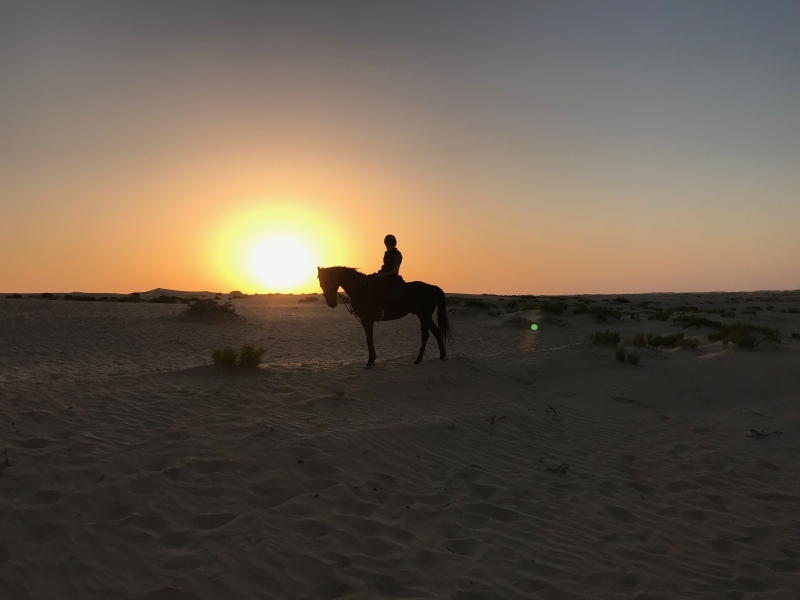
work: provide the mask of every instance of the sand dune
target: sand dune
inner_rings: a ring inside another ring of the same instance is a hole
[[[697,312],[724,322],[739,320],[780,329],[783,343],[761,343],[754,352],[707,340],[708,328],[682,330],[674,321],[597,321],[592,314],[549,315],[533,310],[488,316],[485,309],[455,307],[451,313],[458,342],[443,363],[431,343],[423,363],[413,367],[419,336],[416,318],[377,325],[377,367],[366,371],[363,332],[346,311],[287,297],[252,298],[234,302],[245,320],[213,325],[185,321],[181,305],[92,303],[0,298],[0,451],[8,448],[9,465],[0,470],[0,598],[81,598],[170,599],[219,598],[639,598],[797,598],[800,587],[800,341],[789,336],[800,329],[797,294],[628,296],[635,303],[739,309],[735,318]],[[613,349],[589,343],[589,334],[605,327],[623,334],[684,332],[700,339],[698,350],[640,348],[640,366],[615,361]],[[249,342],[268,348],[261,370],[229,374],[209,365],[212,349]],[[518,325],[525,320],[541,324],[537,332]],[[752,430],[782,434],[748,437]]]

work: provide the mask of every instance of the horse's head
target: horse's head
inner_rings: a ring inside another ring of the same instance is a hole
[[[329,307],[334,308],[338,305],[338,290],[340,286],[339,281],[335,281],[328,269],[325,269],[318,267],[318,279],[326,301]]]

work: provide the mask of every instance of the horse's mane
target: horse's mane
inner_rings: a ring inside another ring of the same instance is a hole
[[[359,271],[359,269],[350,267],[342,266],[335,266],[331,267],[324,268],[325,271],[333,272],[335,274],[340,276],[344,274],[349,274],[356,275],[360,277],[367,277],[367,275]]]

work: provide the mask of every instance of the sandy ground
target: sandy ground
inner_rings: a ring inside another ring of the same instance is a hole
[[[0,469],[0,599],[401,598],[797,599],[800,595],[800,364],[800,314],[782,311],[800,307],[800,293],[627,296],[635,303],[738,308],[736,320],[779,328],[784,339],[749,351],[707,341],[708,328],[684,332],[701,339],[698,350],[641,348],[639,366],[615,361],[613,349],[589,343],[590,333],[607,327],[624,335],[683,331],[673,321],[596,321],[594,316],[565,313],[557,319],[534,311],[488,316],[485,309],[456,308],[450,313],[458,340],[447,361],[439,361],[432,342],[422,365],[410,365],[418,350],[419,326],[415,317],[376,326],[377,367],[366,371],[363,332],[342,306],[333,311],[322,303],[298,304],[296,296],[247,299],[234,303],[245,320],[213,325],[184,321],[180,305],[97,303],[31,299],[0,299],[0,452],[7,448],[10,466]],[[261,370],[249,374],[221,372],[209,363],[212,349],[247,342],[268,348]],[[523,317],[541,324],[538,331],[510,326],[508,320]],[[782,434],[748,438],[751,429]]]

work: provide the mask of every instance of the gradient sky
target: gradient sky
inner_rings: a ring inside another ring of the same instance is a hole
[[[800,3],[795,1],[461,2],[0,2],[0,291],[127,292],[154,288],[271,291],[248,276],[235,249],[245,237],[284,230],[312,244],[320,265],[346,264],[374,272],[380,265],[384,233],[395,233],[405,257],[402,274],[463,293],[616,293],[800,288]]]

